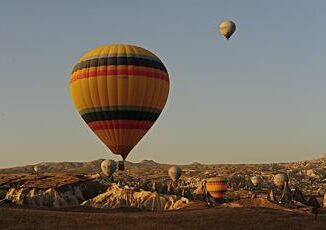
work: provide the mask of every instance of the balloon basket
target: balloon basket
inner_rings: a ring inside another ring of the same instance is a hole
[[[118,170],[120,171],[124,171],[125,167],[124,165],[124,161],[118,161]]]

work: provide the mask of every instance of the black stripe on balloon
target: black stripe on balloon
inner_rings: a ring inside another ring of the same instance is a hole
[[[163,63],[157,61],[144,58],[134,57],[105,57],[103,58],[96,58],[88,60],[83,61],[75,65],[73,69],[73,73],[78,70],[85,68],[94,67],[104,66],[117,65],[132,65],[139,66],[148,67],[161,70],[165,72],[168,72],[163,64]]]
[[[87,123],[96,121],[107,120],[132,120],[149,121],[153,122],[156,121],[159,116],[159,113],[149,112],[136,111],[132,111],[128,110],[129,111],[104,111],[85,113],[87,114],[82,115],[83,120]]]

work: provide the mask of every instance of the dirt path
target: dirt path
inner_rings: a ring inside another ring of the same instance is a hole
[[[284,229],[323,229],[326,225],[326,217],[319,217],[316,222],[312,216],[308,215],[304,215],[277,210],[258,208],[220,208],[197,210],[190,210],[166,212],[142,212],[135,210],[104,210],[106,211],[79,208],[70,210],[59,211],[34,209],[0,208],[0,229],[100,229],[201,229],[275,229],[279,230]]]

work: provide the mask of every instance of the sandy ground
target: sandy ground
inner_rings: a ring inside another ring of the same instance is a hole
[[[56,210],[29,209],[15,208],[0,208],[0,229],[278,229],[325,229],[326,223],[326,217],[321,216],[314,220],[314,216],[263,208],[218,208],[164,212],[145,212],[134,209],[102,210],[77,207],[76,209]]]

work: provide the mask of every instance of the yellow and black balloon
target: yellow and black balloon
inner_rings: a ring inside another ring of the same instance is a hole
[[[227,179],[224,177],[219,176],[217,177],[209,178],[206,183],[206,189],[209,194],[215,199],[223,199],[224,197],[224,195],[227,190]]]
[[[148,131],[158,118],[166,103],[169,91],[169,76],[166,68],[159,58],[151,52],[143,48],[132,45],[124,44],[115,44],[113,45],[105,45],[86,52],[75,65],[71,74],[70,87],[71,96],[76,107],[83,119],[91,129],[113,153],[121,155],[124,161],[129,153]]]

